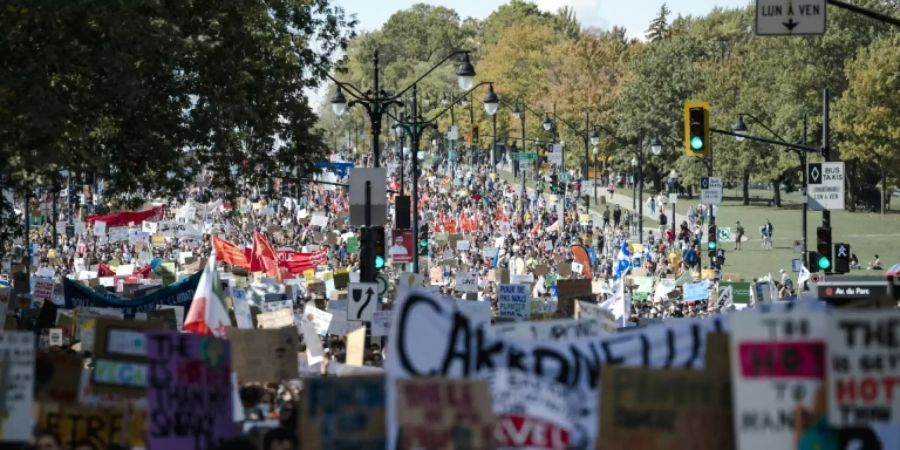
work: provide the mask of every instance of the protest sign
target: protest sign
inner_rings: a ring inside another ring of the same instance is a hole
[[[385,449],[385,379],[379,376],[365,376],[363,377],[329,377],[304,379],[299,436],[303,436],[303,449]]]
[[[256,319],[259,328],[268,329],[276,329],[286,327],[294,326],[294,317],[292,309],[288,308],[284,308],[275,311],[257,314]]]
[[[151,368],[147,391],[149,416],[147,441],[149,449],[192,450],[216,449],[221,440],[231,437],[234,433],[232,418],[231,355],[229,342],[215,337],[192,334],[182,334],[176,331],[156,330],[147,333],[147,361]],[[297,371],[296,360],[293,369]]]
[[[585,279],[578,279],[576,280],[557,280],[557,296],[559,300],[565,300],[585,296],[592,296],[591,280]],[[569,312],[574,314],[574,311]]]
[[[527,286],[518,284],[500,284],[498,287],[499,292],[498,303],[498,318],[519,321],[529,320],[529,295]]]
[[[397,422],[394,381],[422,375],[461,378],[491,378],[491,395],[497,424],[496,433],[499,447],[532,447],[552,436],[554,448],[595,448],[598,433],[599,371],[606,363],[633,366],[700,368],[704,365],[703,351],[707,332],[724,329],[723,317],[703,319],[685,319],[614,335],[570,341],[536,342],[509,339],[493,333],[488,322],[472,317],[452,303],[423,291],[414,290],[398,299],[388,342],[385,370],[388,376],[388,427],[391,438],[390,448],[396,443]]]
[[[519,323],[511,323],[495,324],[493,328],[497,335],[506,338],[517,340],[528,340],[538,342],[568,340],[603,336],[605,332],[597,321],[593,319],[574,320],[570,319],[562,319],[558,320],[534,321]]]
[[[600,449],[609,450],[667,450],[672,449],[717,450],[732,448],[734,441],[731,412],[731,397],[728,375],[705,370],[638,368],[615,366],[604,366],[602,373],[602,384]]]
[[[311,321],[308,320],[306,316],[299,314],[299,319],[297,323],[299,327],[299,334],[302,336],[304,344],[306,347],[306,354],[303,355],[306,363],[310,365],[321,363],[324,358],[324,350],[320,340]]]
[[[29,442],[32,437],[32,430],[34,422],[32,411],[35,371],[35,338],[33,333],[29,331],[10,331],[0,334],[0,370],[3,374],[3,387],[5,410],[5,414],[0,417],[0,442]]]
[[[592,319],[596,321],[604,332],[609,333],[615,333],[618,327],[614,315],[609,310],[605,309],[594,303],[580,300],[575,304],[575,313],[574,317],[577,319]]]
[[[129,299],[117,296],[110,293],[101,294],[67,278],[63,280],[65,303],[65,308],[69,309],[90,307],[109,308],[120,308],[125,316],[132,317],[137,313],[153,311],[160,305],[181,306],[188,309],[191,302],[202,272],[199,272],[170,285],[140,298]]]
[[[175,309],[169,308],[152,311],[147,313],[148,320],[156,320],[164,329],[173,330],[179,330],[179,324]]]
[[[824,415],[825,411],[815,411],[817,393],[822,387],[825,371],[826,318],[824,314],[766,313],[745,312],[733,316],[730,349],[731,369],[734,391],[734,425],[738,450],[796,448],[794,417],[800,414],[809,416]]]
[[[54,288],[55,284],[53,278],[33,277],[34,286],[31,292],[32,298],[34,300],[42,299],[43,300],[52,300],[54,297]]]
[[[125,395],[144,396],[148,373],[148,367],[146,361],[146,331],[158,327],[159,323],[153,322],[126,320],[119,320],[102,317],[96,319],[94,348],[95,352],[93,379],[95,389],[99,392],[109,392]]]
[[[254,328],[252,316],[245,289],[232,287],[230,290],[237,328],[248,329]]]
[[[297,378],[297,370],[298,336],[295,327],[287,327],[279,329],[265,329],[245,330],[232,328],[228,329],[228,337],[231,344],[233,367],[241,382],[278,382]]]
[[[830,425],[842,427],[857,427],[869,425],[892,425],[896,427],[900,422],[900,361],[897,357],[900,346],[900,312],[894,309],[882,311],[841,311],[830,316],[827,343],[828,354],[827,371],[829,407],[828,416]]]
[[[486,382],[482,380],[457,380],[437,378],[415,378],[397,381],[398,422],[400,437],[398,450],[410,450],[424,448],[431,450],[478,449],[489,450],[496,447],[494,436],[495,421],[491,408],[491,403]]]
[[[371,337],[387,336],[389,333],[391,320],[392,318],[393,312],[389,310],[385,311],[376,311],[373,315],[371,323]]]
[[[80,380],[84,359],[80,355],[66,353],[58,351],[42,352],[37,353],[35,371],[36,398],[40,402],[49,402],[63,404],[74,404],[78,402],[78,393],[80,386]]]
[[[146,428],[147,416],[144,410],[126,410],[122,405],[102,407],[71,404],[63,405],[42,402],[38,422],[40,429],[55,436],[63,448],[75,447],[76,444],[88,444],[95,449],[108,449],[117,446],[128,448],[146,448]]]
[[[747,305],[750,303],[751,295],[751,287],[749,282],[732,282],[720,281],[718,284],[718,294],[719,302],[727,305],[729,300],[736,305]]]
[[[707,300],[709,297],[709,284],[706,280],[695,283],[687,283],[683,285],[683,299],[686,301],[694,301]]]
[[[364,364],[366,331],[366,324],[358,324],[357,328],[347,333],[346,338],[346,364],[353,366],[363,366]]]
[[[473,293],[478,293],[478,274],[475,272],[469,272],[465,271],[456,273],[456,284],[455,289],[460,292]]]

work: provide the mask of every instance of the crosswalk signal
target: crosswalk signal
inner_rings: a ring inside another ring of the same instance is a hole
[[[709,115],[710,103],[703,101],[689,101],[684,103],[684,135],[685,155],[691,157],[706,157],[709,152],[709,140],[710,136]]]
[[[814,260],[814,267],[819,271],[828,273],[832,272],[832,237],[831,228],[827,227],[817,227],[817,245],[816,247],[818,258]]]
[[[708,228],[707,242],[708,252],[708,256],[711,258],[716,257],[717,253],[717,225],[710,225]]]
[[[834,244],[834,273],[842,274],[850,272],[850,245],[845,243]]]

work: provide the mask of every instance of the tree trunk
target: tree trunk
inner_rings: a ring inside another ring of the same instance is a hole
[[[688,187],[687,185],[687,198],[689,199],[693,199],[693,185],[689,185]]]
[[[743,205],[749,205],[749,183],[750,175],[748,170],[743,173],[742,186]]]
[[[886,170],[884,166],[885,165],[881,165],[880,169],[881,178],[880,176],[881,187],[880,191],[881,195],[881,206],[880,211],[881,215],[885,215],[886,205],[886,193],[887,189],[886,180]]]
[[[847,194],[846,209],[852,212],[856,210],[856,203],[858,202],[859,194],[858,190],[859,189],[859,182],[855,185],[851,184],[851,179],[859,180],[858,167],[855,160],[851,160],[847,162],[847,172],[848,176],[845,176],[845,191]]]
[[[781,200],[781,193],[780,189],[781,181],[783,177],[779,177],[772,182],[773,188],[773,200],[774,206],[778,207],[782,207]]]

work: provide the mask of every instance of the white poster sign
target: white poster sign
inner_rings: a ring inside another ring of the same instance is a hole
[[[529,299],[528,286],[519,284],[499,284],[498,318],[519,321],[524,321],[529,319]]]
[[[458,272],[456,275],[456,285],[455,289],[458,291],[468,293],[478,293],[478,276],[476,272],[470,272]]]
[[[34,333],[24,331],[18,332],[11,331],[0,334],[0,357],[4,358],[3,365],[8,367],[5,377],[6,415],[0,419],[0,442],[29,442],[32,437],[32,431],[34,423],[34,417],[32,413],[34,385],[35,353]]]

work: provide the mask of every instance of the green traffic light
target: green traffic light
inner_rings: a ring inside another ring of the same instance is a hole
[[[420,241],[420,247],[427,247],[428,245],[428,240],[424,239],[423,239],[421,240]]]
[[[821,256],[818,261],[818,264],[819,268],[824,269],[830,269],[831,265],[831,264],[830,260],[826,257],[825,256]]]
[[[379,255],[375,257],[375,269],[379,269],[383,268],[385,264],[385,260],[383,256]]]
[[[711,250],[716,250],[717,246],[717,242],[715,241],[709,241],[708,244],[708,249]]]
[[[699,150],[703,148],[703,139],[697,136],[695,136],[691,138],[690,144],[692,149],[695,150]]]

